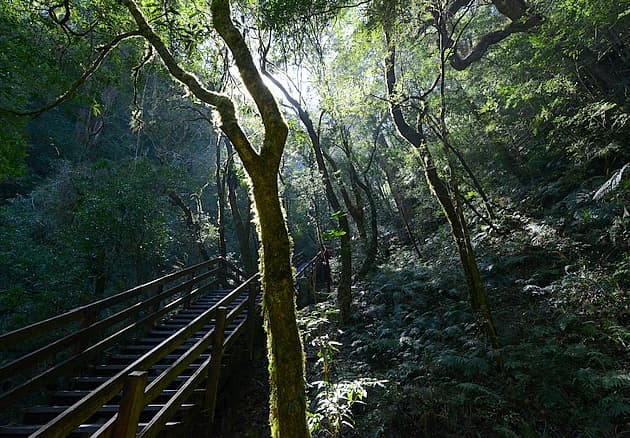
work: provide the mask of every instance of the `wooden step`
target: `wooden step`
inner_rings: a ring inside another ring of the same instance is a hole
[[[99,376],[112,376],[126,369],[129,365],[117,364],[104,364],[102,365],[91,366],[89,370],[90,375]],[[167,364],[157,364],[152,366],[149,370],[149,375],[156,375],[162,372],[171,366]],[[198,359],[197,361],[190,364],[188,368],[196,369],[202,364]]]
[[[23,424],[0,426],[0,438],[29,436],[38,430],[45,423],[66,410],[75,403],[90,394],[92,390],[106,382],[119,373],[144,354],[188,324],[204,312],[216,305],[230,290],[211,292],[177,311],[173,311],[143,334],[130,345],[111,346],[101,364],[94,365],[83,372],[91,375],[63,379],[69,389],[49,393],[50,405],[33,407],[23,410]],[[171,398],[176,394],[177,390],[203,362],[211,356],[207,350],[184,371],[185,376],[178,376],[167,390],[163,391],[142,413],[140,428]],[[210,321],[173,351],[149,369],[148,382],[152,381],[162,372],[181,357],[180,354],[188,350],[203,336],[214,328],[214,321]],[[99,428],[103,422],[117,412],[122,394],[118,394],[81,426],[72,433],[69,437],[80,437],[89,436]],[[186,435],[185,418],[178,417],[167,424],[167,431],[159,436],[181,437]],[[192,413],[196,403],[203,401],[205,390],[200,388],[195,390],[179,414],[185,417]],[[226,328],[226,337],[240,323],[246,318],[243,313]],[[233,309],[247,299],[246,295],[228,304],[228,308]],[[221,372],[221,380],[226,380],[228,372]],[[230,355],[225,354],[226,363]],[[228,367],[224,362],[221,367]]]
[[[15,426],[0,426],[0,438],[21,438],[30,436],[39,430],[43,425],[17,425]],[[70,438],[88,438],[98,430],[103,424],[83,424],[68,436]],[[183,424],[181,422],[171,421],[164,426],[164,434],[172,433],[177,430],[183,428]],[[147,423],[139,423],[139,429],[147,426]],[[176,434],[171,436],[177,436]]]
[[[157,329],[149,332],[144,335],[145,338],[159,338],[164,339],[172,335],[177,329],[161,326]],[[205,326],[204,326],[192,335],[196,337],[200,337],[206,334],[207,332],[212,330],[215,324],[210,324]]]
[[[111,379],[111,377],[101,376],[83,376],[79,377],[75,377],[71,379],[71,385],[74,389],[85,390],[92,390]],[[191,377],[189,376],[177,376],[171,386],[178,387],[181,383]],[[149,381],[153,380],[150,377]]]
[[[65,390],[61,391],[56,391],[51,394],[51,399],[50,401],[52,405],[71,405],[88,395],[92,391],[86,390]],[[168,389],[163,391],[154,401],[156,403],[164,402],[171,398],[175,395],[176,390],[172,389]],[[195,389],[191,398],[191,400],[201,400],[205,393],[205,389]],[[119,402],[121,394],[120,394],[112,399],[112,403],[115,403]]]
[[[125,354],[135,354],[137,358],[151,350],[156,345],[140,345],[135,344],[129,345],[124,347],[123,352]],[[173,350],[174,354],[186,352],[193,344],[182,344]]]
[[[49,421],[68,409],[71,406],[40,406],[31,408],[24,409],[24,414],[22,422],[25,424],[45,424]],[[99,420],[107,420],[113,415],[117,413],[119,409],[119,405],[115,404],[104,405],[87,421],[91,423],[95,423]],[[148,421],[165,405],[159,404],[148,404],[142,412],[141,417],[141,421]],[[189,411],[196,406],[192,404],[183,404],[180,408],[182,412]]]
[[[128,354],[118,353],[114,354],[110,357],[108,362],[113,365],[124,364],[122,365],[127,365],[138,359],[139,356],[135,354]],[[177,354],[169,354],[162,359],[159,363],[167,364],[172,363],[178,359],[181,356]],[[206,353],[202,353],[199,357],[200,361],[206,360],[210,355]]]

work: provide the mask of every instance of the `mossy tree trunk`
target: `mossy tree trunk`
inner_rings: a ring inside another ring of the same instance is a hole
[[[220,134],[216,141],[215,181],[217,192],[217,211],[218,233],[218,241],[219,255],[225,259],[227,256],[227,252],[225,234],[225,179],[221,173],[221,149],[222,137]]]
[[[354,195],[355,202],[353,203],[341,182],[340,189],[346,205],[357,227],[360,239],[363,246],[364,259],[358,273],[358,277],[364,276],[375,264],[378,251],[377,210],[373,195],[366,176],[365,176],[371,165],[371,161],[367,168],[363,174],[364,180],[362,181],[354,164],[355,162],[351,141],[347,126],[341,126],[340,131],[342,141],[341,148],[347,158],[346,165],[351,187]],[[363,191],[368,200],[368,204],[370,208],[370,233],[368,237],[365,213],[365,204],[360,191]],[[330,155],[326,154],[327,159],[331,165],[334,173],[340,175],[338,167]],[[341,175],[337,178],[341,179]]]
[[[386,25],[385,34],[387,46],[387,53],[385,61],[385,71],[390,110],[396,128],[401,136],[419,152],[425,177],[430,189],[437,199],[447,219],[458,250],[469,292],[469,296],[472,308],[481,313],[488,336],[492,345],[498,347],[497,336],[486,293],[480,274],[469,236],[467,223],[457,197],[456,187],[451,197],[451,191],[446,183],[438,173],[434,161],[423,134],[409,125],[405,119],[401,106],[397,103],[396,90],[395,59],[395,47],[391,40],[389,32]]]
[[[341,233],[339,253],[340,259],[340,272],[337,291],[337,300],[341,322],[345,324],[350,320],[352,297],[351,293],[352,275],[352,253],[350,227],[347,214],[343,212],[342,207],[336,194],[327,168],[319,141],[319,136],[317,136],[309,117],[303,110],[301,119],[307,128],[315,156],[317,165],[323,180],[327,199],[331,208],[335,213]]]
[[[359,277],[363,277],[375,266],[378,253],[378,214],[376,204],[374,198],[367,176],[364,176],[364,180],[362,182],[355,171],[356,184],[365,192],[370,210],[370,234],[366,246],[365,257],[358,274]]]
[[[306,420],[306,407],[303,350],[296,322],[295,295],[291,262],[291,245],[278,194],[277,177],[288,129],[272,94],[262,80],[242,35],[232,22],[229,0],[212,0],[211,9],[214,27],[231,51],[244,84],[256,104],[264,126],[264,138],[258,151],[252,146],[238,122],[233,101],[227,96],[208,89],[193,75],[182,69],[165,44],[149,23],[134,0],[121,0],[131,13],[139,29],[139,33],[152,45],[173,77],[184,84],[195,97],[215,108],[221,117],[221,129],[231,141],[243,163],[250,178],[252,192],[258,217],[258,229],[261,245],[260,269],[263,292],[263,310],[268,350],[271,394],[270,399],[270,426],[273,437],[298,438],[309,436]]]
[[[328,202],[336,217],[341,232],[339,253],[340,259],[340,271],[337,289],[337,302],[340,313],[340,321],[345,324],[350,320],[352,297],[351,293],[352,273],[352,253],[350,227],[347,214],[343,210],[335,191],[327,168],[324,160],[324,156],[320,145],[319,138],[307,113],[299,110],[300,118],[307,128],[315,156],[318,169],[322,177]]]
[[[324,158],[324,154],[321,147],[319,134],[316,130],[309,114],[281,83],[263,69],[264,74],[274,85],[280,89],[295,111],[306,129],[314,152],[317,166],[323,180],[327,200],[336,217],[341,232],[339,253],[341,265],[337,292],[337,302],[340,313],[340,319],[343,325],[348,322],[351,314],[352,296],[351,288],[352,284],[352,251],[350,227],[347,215],[343,210],[334,189]]]
[[[241,260],[245,271],[247,275],[253,275],[256,271],[256,261],[252,247],[251,230],[251,203],[249,198],[246,199],[247,203],[243,213],[238,204],[238,198],[237,194],[239,184],[233,160],[233,149],[229,140],[225,142],[228,154],[228,161],[225,172],[228,191],[228,199],[232,216],[232,220],[237,236],[239,244]]]
[[[270,365],[270,423],[273,437],[300,437],[306,435],[305,416],[306,397],[304,382],[304,359],[295,316],[295,293],[290,258],[282,255],[291,253],[291,245],[285,221],[277,219],[283,216],[276,179],[270,179],[264,169],[251,175],[253,188],[253,194],[258,216],[258,229],[261,246],[260,268],[262,273],[263,300],[264,317]]]
[[[332,170],[332,174],[336,176],[337,187],[342,196],[345,205],[356,226],[359,237],[363,245],[365,245],[367,240],[367,233],[366,229],[364,207],[362,198],[356,189],[356,186],[351,187],[356,201],[353,201],[346,187],[346,183],[343,178],[339,166],[333,157],[325,150],[320,148],[323,155]]]

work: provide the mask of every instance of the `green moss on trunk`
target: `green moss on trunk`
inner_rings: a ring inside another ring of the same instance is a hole
[[[270,424],[273,437],[299,438],[309,436],[305,415],[306,403],[303,350],[296,322],[295,292],[291,260],[291,244],[279,199],[275,172],[252,177],[254,198],[258,216],[258,228],[261,244],[260,272],[262,280],[264,321],[267,340],[270,380]]]

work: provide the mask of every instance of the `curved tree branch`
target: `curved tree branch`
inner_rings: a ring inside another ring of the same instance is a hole
[[[48,13],[52,20],[57,24],[62,26],[66,24],[69,20],[71,15],[69,0],[65,0],[60,4],[51,5],[48,9]],[[63,7],[64,11],[64,15],[60,18],[58,18],[56,10]]]
[[[264,159],[270,158],[274,166],[279,165],[285,140],[288,134],[288,128],[282,116],[275,98],[263,80],[261,75],[254,62],[248,47],[242,35],[232,22],[229,0],[213,0],[211,6],[214,27],[226,43],[232,53],[240,74],[249,93],[253,98],[261,116],[265,130],[265,138],[259,154]]]
[[[187,87],[192,94],[203,102],[216,108],[221,118],[221,128],[239,151],[242,157],[244,164],[249,171],[255,167],[258,155],[251,145],[238,123],[235,110],[234,104],[228,96],[212,91],[205,87],[197,77],[181,68],[179,64],[161,38],[149,23],[134,0],[121,0],[131,13],[139,28],[139,32],[154,48],[159,55],[171,75]]]
[[[100,53],[92,64],[65,92],[52,102],[34,110],[23,111],[4,108],[0,108],[0,111],[19,116],[31,116],[36,117],[49,110],[59,105],[74,96],[78,90],[91,76],[101,65],[110,52],[115,48],[123,41],[127,39],[140,36],[139,31],[132,31],[117,35],[114,39],[104,46],[100,47]]]
[[[528,18],[524,21],[517,21],[509,23],[505,28],[485,34],[477,43],[470,53],[463,57],[454,50],[450,60],[451,66],[457,70],[464,70],[473,63],[481,59],[492,45],[499,43],[511,35],[518,32],[525,32],[534,27],[538,26],[542,21],[540,16],[536,15]]]

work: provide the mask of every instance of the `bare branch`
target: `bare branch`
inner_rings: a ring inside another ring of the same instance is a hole
[[[143,68],[147,64],[152,60],[154,53],[152,47],[150,44],[147,48],[143,57],[138,65],[132,68],[133,86],[133,104],[134,108],[139,109],[138,98],[138,86],[140,77],[140,73]]]
[[[503,29],[485,34],[467,56],[461,57],[455,50],[450,60],[452,67],[458,70],[463,70],[482,58],[491,46],[500,42],[515,33],[520,32],[525,32],[534,27],[538,26],[542,21],[541,16],[532,16],[522,22],[512,22]]]
[[[149,23],[134,0],[120,0],[130,12],[139,28],[139,33],[148,40],[157,52],[171,75],[187,87],[192,94],[203,102],[216,108],[221,117],[221,128],[239,151],[246,167],[251,166],[255,163],[257,155],[238,123],[233,101],[227,96],[213,91],[205,87],[197,77],[181,67],[161,38]]]
[[[36,117],[49,110],[59,105],[74,96],[78,90],[91,76],[101,65],[110,52],[115,48],[123,41],[127,39],[140,36],[139,31],[132,31],[118,35],[114,39],[104,46],[100,47],[100,53],[90,67],[61,95],[54,101],[35,110],[31,110],[23,111],[4,108],[0,108],[0,111],[19,116],[31,116]]]

